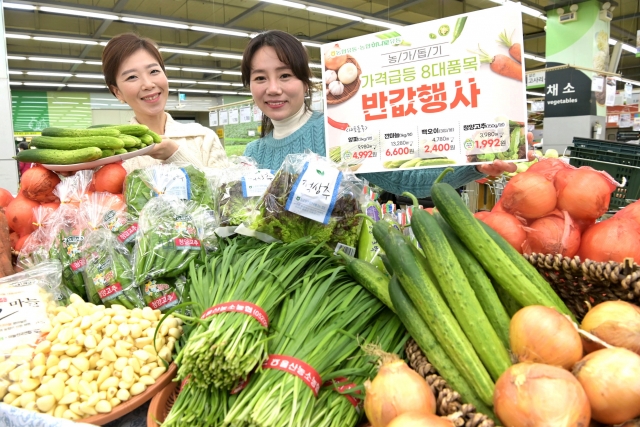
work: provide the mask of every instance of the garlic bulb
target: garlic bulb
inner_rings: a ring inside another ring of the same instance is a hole
[[[327,84],[327,85],[337,80],[337,73],[333,70],[326,70],[325,73],[325,84]]]
[[[336,81],[331,82],[328,87],[329,92],[334,96],[339,96],[343,94],[344,90],[344,86],[341,82],[336,80]]]

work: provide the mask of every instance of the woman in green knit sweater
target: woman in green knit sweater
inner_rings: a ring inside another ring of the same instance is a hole
[[[241,69],[243,83],[250,88],[255,103],[263,113],[261,138],[248,144],[244,154],[255,159],[261,168],[278,169],[288,154],[301,153],[308,150],[324,156],[326,152],[323,114],[311,111],[305,101],[305,95],[310,101],[312,86],[308,55],[303,45],[293,36],[285,32],[273,30],[264,32],[253,38],[244,51]],[[404,191],[409,191],[419,197],[429,197],[431,185],[444,169],[441,168],[359,174],[359,176],[393,194],[400,194]],[[490,164],[458,167],[444,178],[455,188],[488,175],[498,176],[504,172],[513,172],[517,169],[515,164],[497,160]]]

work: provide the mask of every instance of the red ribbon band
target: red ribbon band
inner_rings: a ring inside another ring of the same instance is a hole
[[[311,389],[317,398],[322,383],[320,375],[309,365],[298,359],[283,355],[270,355],[263,365],[263,369],[273,369],[282,371],[298,377]]]

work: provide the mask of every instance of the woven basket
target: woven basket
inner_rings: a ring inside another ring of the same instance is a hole
[[[456,427],[495,427],[495,422],[486,415],[476,412],[475,408],[472,404],[462,403],[460,395],[455,391],[451,389],[443,378],[438,375],[435,369],[429,362],[415,341],[412,339],[407,342],[406,349],[405,348],[410,367],[424,377],[429,384],[436,398],[436,414],[440,416],[445,416],[450,418]]]
[[[622,264],[611,262],[604,263],[589,261],[581,262],[579,257],[570,258],[559,255],[545,255],[532,253],[524,256],[540,273],[551,285],[554,290],[562,299],[578,320],[581,320],[591,307],[600,303],[613,300],[624,300],[640,306],[640,266],[628,259]]]
[[[179,382],[171,382],[161,391],[152,398],[147,415],[147,427],[158,427],[159,423],[163,423],[176,400],[179,393]]]
[[[357,69],[357,77],[355,81],[347,85],[344,85],[344,90],[342,94],[338,96],[333,95],[327,91],[326,97],[327,101],[327,104],[332,105],[339,104],[346,101],[354,96],[358,91],[360,87],[361,83],[360,74],[361,76],[361,69],[357,61],[351,55],[347,55],[347,63],[351,63],[355,65]]]

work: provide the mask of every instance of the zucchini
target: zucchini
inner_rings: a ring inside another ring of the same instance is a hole
[[[380,220],[373,227],[374,236],[385,252],[400,283],[410,297],[422,319],[428,324],[435,337],[445,350],[460,373],[466,379],[486,405],[492,405],[494,384],[489,374],[449,308],[441,296],[436,286],[422,266],[415,258],[411,249],[411,244],[406,241],[400,231]]]
[[[91,147],[74,150],[37,149],[31,149],[23,150],[13,158],[19,161],[29,163],[53,164],[64,165],[88,162],[99,159],[102,155],[102,150],[95,147]]]
[[[506,347],[501,341],[484,311],[461,265],[434,217],[426,211],[419,208],[417,198],[410,193],[404,192],[403,196],[412,198],[414,205],[414,209],[411,221],[411,227],[440,286],[440,289],[464,332],[495,382],[512,364]]]
[[[338,255],[342,257],[346,264],[346,270],[353,279],[377,298],[389,308],[395,312],[389,296],[389,280],[387,276],[376,268],[373,264],[350,256],[339,250]]]
[[[517,269],[525,275],[538,289],[549,297],[556,305],[556,307],[560,307],[559,311],[564,314],[569,315],[575,322],[575,317],[563,301],[551,287],[548,283],[531,264],[500,235],[490,227],[481,221],[478,221],[485,231],[502,250]]]
[[[150,145],[154,142],[153,138],[150,134],[146,133],[146,134],[139,136],[140,139],[143,144]]]
[[[453,231],[438,212],[434,216],[457,258],[486,315],[506,349],[510,348],[509,336],[510,316],[504,308],[494,287],[483,268],[458,238]]]
[[[102,152],[101,158],[109,157],[114,155],[115,153],[115,151],[111,149],[103,149]]]
[[[118,137],[104,136],[76,137],[62,137],[36,136],[31,139],[30,145],[39,148],[69,150],[84,148],[95,147],[102,149],[119,149],[124,147],[124,143]]]
[[[133,125],[122,125],[110,126],[111,129],[117,129],[121,134],[135,136],[137,137],[145,134],[149,132],[149,128],[145,125],[139,124],[135,124]]]
[[[117,137],[121,134],[117,129],[104,127],[106,128],[78,129],[50,127],[42,130],[42,136],[61,137],[78,137],[101,136],[106,136]]]
[[[433,185],[431,191],[431,196],[439,212],[460,239],[482,265],[485,271],[517,301],[523,306],[536,305],[542,305],[556,308],[559,312],[566,313],[551,298],[542,292],[520,271],[514,265],[509,258],[488,234],[473,216],[456,191],[450,184],[438,182],[452,168],[447,168]]]
[[[478,396],[471,386],[462,376],[431,331],[427,323],[423,320],[409,297],[400,284],[395,274],[389,282],[389,293],[392,303],[397,309],[397,314],[412,338],[413,338],[424,353],[428,360],[454,391],[458,392],[464,402],[473,404],[478,412],[485,414],[495,419],[493,412]]]
[[[129,151],[126,150],[128,149],[123,148],[115,150],[115,155],[120,155],[125,154]]]
[[[156,133],[150,130],[146,133],[152,137],[154,143],[159,143],[162,141],[162,137],[160,136]]]
[[[135,148],[140,146],[142,141],[138,138],[134,136],[124,134],[119,137],[123,142],[124,144],[124,148]]]

